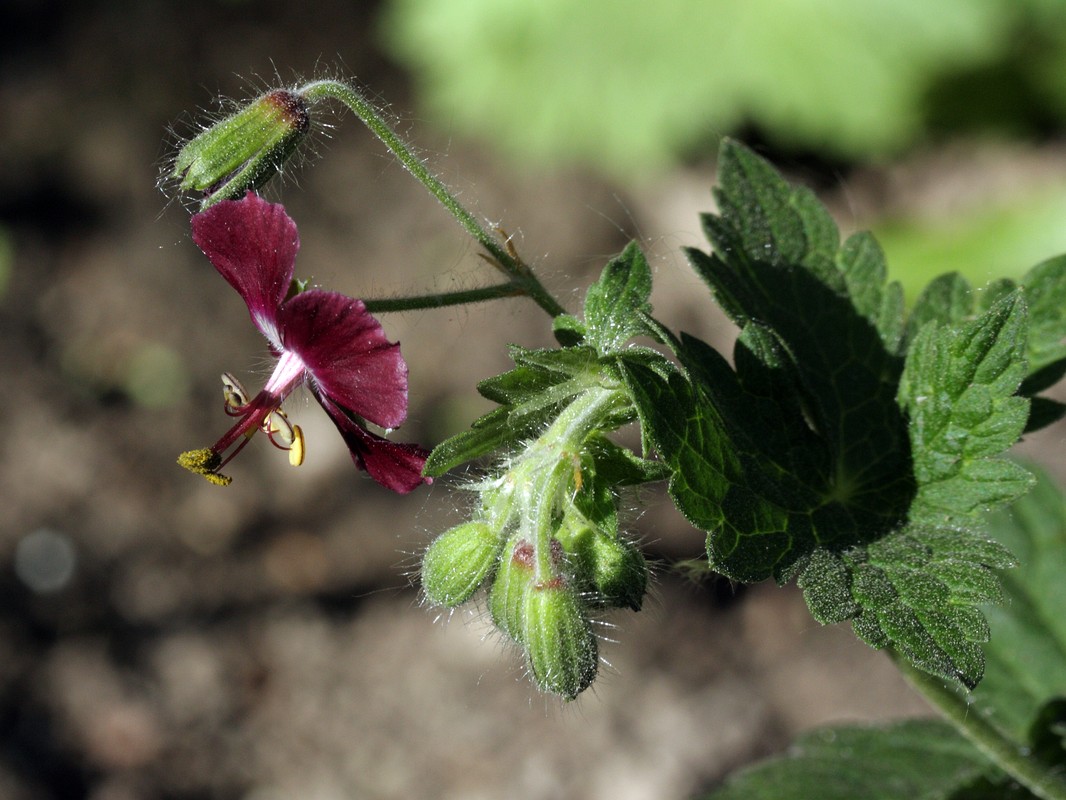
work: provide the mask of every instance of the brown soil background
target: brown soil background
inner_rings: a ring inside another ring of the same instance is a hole
[[[335,798],[661,798],[690,796],[752,758],[780,750],[796,732],[829,722],[879,720],[929,713],[882,656],[859,644],[845,627],[819,628],[794,589],[689,582],[664,565],[645,611],[609,618],[602,653],[608,663],[594,689],[567,707],[537,694],[525,678],[518,655],[493,635],[477,609],[457,612],[445,625],[421,605],[412,573],[420,551],[466,504],[460,475],[403,499],[392,496],[356,472],[321,409],[302,398],[287,407],[308,434],[308,464],[297,472],[261,441],[233,463],[234,485],[223,491],[182,472],[173,462],[179,451],[208,444],[224,430],[217,375],[234,370],[251,387],[262,374],[266,352],[241,303],[189,240],[187,212],[154,185],[173,136],[217,96],[246,97],[277,71],[286,82],[336,65],[392,104],[406,130],[474,210],[516,234],[519,248],[572,308],[604,262],[633,236],[645,241],[656,273],[656,308],[673,327],[724,341],[731,335],[676,249],[698,239],[696,213],[709,207],[710,162],[637,190],[622,190],[581,172],[522,172],[413,118],[408,81],[373,43],[374,3],[16,2],[4,12],[0,81],[0,217],[15,259],[0,300],[0,363],[9,425],[0,449],[0,798],[331,800]],[[491,276],[461,231],[350,117],[336,117],[316,131],[317,168],[299,170],[281,193],[302,234],[297,273],[358,297],[473,286]],[[433,444],[485,410],[472,385],[508,366],[504,343],[549,344],[545,317],[527,301],[384,317],[411,365],[411,417],[401,437]],[[851,178],[842,222],[852,225],[893,204],[929,201],[957,171],[951,160]],[[702,537],[674,513],[661,490],[631,499],[631,528],[661,564],[699,554]],[[56,591],[34,592],[14,568],[20,543],[41,530],[73,549],[74,575]],[[1062,180],[1062,157],[1048,153],[1009,174]],[[954,197],[970,196],[982,177],[966,170]]]

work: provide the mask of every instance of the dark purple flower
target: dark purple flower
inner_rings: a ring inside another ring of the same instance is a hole
[[[292,463],[302,462],[303,436],[299,426],[290,424],[280,406],[284,399],[301,384],[306,384],[338,428],[357,466],[386,488],[405,494],[427,480],[421,474],[427,452],[417,445],[389,441],[365,429],[364,420],[387,429],[398,427],[407,417],[407,368],[397,344],[388,341],[381,327],[360,301],[337,293],[313,289],[291,294],[295,257],[300,244],[296,225],[281,205],[267,203],[250,191],[242,200],[223,201],[192,217],[192,237],[219,272],[245,300],[254,324],[264,334],[277,361],[264,389],[250,399],[233,376],[223,375],[227,413],[239,419],[212,447],[183,453],[178,463],[220,485],[229,484],[230,478],[218,472],[261,429],[276,445],[289,450]]]

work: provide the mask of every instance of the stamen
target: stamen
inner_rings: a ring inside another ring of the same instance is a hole
[[[293,433],[293,441],[289,449],[289,463],[293,466],[299,466],[303,463],[305,452],[304,438],[301,429],[299,425],[293,425],[292,429]]]
[[[228,372],[224,372],[221,377],[223,385],[224,400],[226,412],[232,416],[239,415],[247,407],[249,400],[247,393],[243,386],[235,376]]]
[[[281,409],[276,409],[267,416],[262,425],[262,429],[268,436],[273,444],[280,449],[288,449],[292,446],[294,439],[293,425],[287,420],[287,416]]]

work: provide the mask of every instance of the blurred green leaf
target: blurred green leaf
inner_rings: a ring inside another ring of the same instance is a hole
[[[914,298],[933,277],[944,273],[958,272],[975,286],[982,287],[990,281],[1005,277],[1020,281],[1030,266],[1055,254],[1066,252],[1066,229],[1061,222],[1066,216],[1066,191],[1055,190],[1038,192],[1025,197],[993,198],[974,209],[953,214],[950,220],[928,217],[891,219],[874,224],[874,233],[892,264],[891,275],[902,283],[909,297]]]
[[[991,639],[985,650],[987,663],[986,678],[973,694],[974,705],[991,720],[1019,741],[1027,741],[1039,709],[1055,697],[1066,697],[1066,520],[1066,498],[1048,475],[1039,472],[1035,488],[1007,509],[995,512],[990,518],[989,533],[1015,554],[1020,566],[1000,574],[1007,603],[984,608],[991,630]]]
[[[678,153],[753,122],[779,141],[850,156],[881,154],[903,146],[923,129],[925,95],[938,76],[990,61],[1014,29],[1017,0],[974,3],[969,0],[868,0],[860,4],[844,0],[663,0],[655,5],[609,0],[519,2],[515,0],[393,0],[381,29],[394,54],[411,69],[425,106],[456,131],[487,140],[520,159],[585,161],[622,177],[639,175],[676,160]]]

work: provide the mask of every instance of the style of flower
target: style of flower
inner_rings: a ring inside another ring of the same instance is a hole
[[[421,475],[428,452],[415,444],[392,442],[366,429],[364,420],[390,430],[405,421],[407,409],[407,368],[397,343],[389,343],[380,325],[360,300],[315,288],[303,291],[292,282],[299,241],[296,225],[280,204],[270,204],[250,191],[243,199],[223,201],[192,217],[192,238],[209,260],[245,301],[254,324],[266,338],[277,361],[263,389],[251,399],[233,376],[223,375],[225,409],[238,420],[212,447],[182,453],[178,463],[218,485],[227,485],[232,479],[218,471],[260,430],[276,445],[290,451],[290,463],[299,464],[303,458],[303,435],[299,426],[290,424],[280,405],[293,390],[305,383],[333,421],[347,445],[355,464],[386,488],[403,494],[430,480]]]

